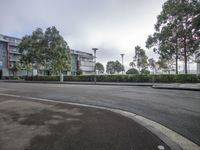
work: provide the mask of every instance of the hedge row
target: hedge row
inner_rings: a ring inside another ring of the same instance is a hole
[[[200,75],[190,74],[184,75],[186,74],[173,75],[169,74],[171,75],[98,75],[96,76],[97,80],[97,82],[148,82],[165,83],[200,83]],[[80,76],[64,76],[64,81],[74,81],[89,82],[94,81],[94,75],[82,75]],[[36,76],[32,77],[26,77],[25,79],[29,81],[59,81],[59,76]]]

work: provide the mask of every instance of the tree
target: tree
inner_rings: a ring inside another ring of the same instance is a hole
[[[146,55],[145,50],[141,48],[138,46],[136,46],[135,49],[135,55],[137,68],[138,68],[140,72],[141,70],[142,69],[146,69],[148,66],[147,60],[148,58]]]
[[[164,72],[167,71],[170,73],[171,68],[172,70],[173,63],[174,62],[172,62],[167,59],[163,57],[159,57],[159,60],[155,63],[158,65],[158,69],[164,71]]]
[[[26,74],[28,77],[28,73],[32,70],[32,66],[30,62],[26,56],[25,58],[23,54],[20,60],[21,63],[21,67],[26,70],[27,73]],[[33,71],[32,74],[33,76]]]
[[[139,72],[142,74],[146,75],[150,74],[150,71],[144,68]]]
[[[100,73],[104,73],[104,67],[101,63],[97,62],[96,64],[96,68],[99,74]]]
[[[132,68],[136,66],[134,61],[133,61],[129,63],[129,66]]]
[[[153,58],[149,58],[151,59],[148,59],[150,69],[151,68],[154,74],[156,71],[156,62]]]
[[[34,64],[37,66],[45,66],[55,74],[61,75],[60,76],[60,80],[61,82],[63,78],[63,71],[70,70],[71,66],[70,48],[69,47],[66,42],[61,35],[60,35],[58,30],[54,26],[46,29],[45,33],[43,33],[42,29],[38,28],[34,31],[33,31],[32,35],[27,36],[23,37],[21,42],[18,47],[19,47],[19,50],[22,54],[23,59],[25,58],[27,62],[27,64],[29,63]]]
[[[45,52],[43,52],[47,55],[44,55],[46,59],[46,60],[50,65],[52,69],[52,70],[55,74],[59,74],[60,76],[60,80],[62,83],[63,77],[62,79],[64,69],[65,70],[70,70],[71,66],[70,48],[69,47],[66,42],[61,35],[60,35],[58,30],[53,26],[46,29],[45,33],[45,37],[44,41],[45,45]]]
[[[124,66],[117,60],[116,60],[114,65],[115,71],[115,72],[120,73],[122,71],[124,71]]]
[[[18,44],[19,52],[22,53],[22,57],[21,61],[26,63],[28,64],[29,62],[32,66],[32,69],[34,64],[37,66],[39,65],[37,64],[44,64],[45,60],[46,60],[45,56],[47,56],[44,52],[44,45],[45,47],[44,40],[44,34],[41,28],[38,28],[34,31],[33,31],[31,35],[27,35],[23,37],[19,45]]]
[[[158,52],[162,57],[164,56],[167,58],[174,58],[176,61],[176,73],[178,73],[178,59],[183,60],[184,60],[185,66],[185,72],[187,75],[187,63],[190,58],[199,47],[200,41],[200,27],[199,23],[200,15],[200,1],[198,0],[167,0],[164,4],[161,13],[158,15],[157,20],[155,27],[156,32],[152,35],[154,36],[149,36],[146,45],[148,48],[155,47],[154,51]]]
[[[115,72],[115,62],[113,61],[108,61],[106,67],[106,72],[110,74],[114,74]]]
[[[14,77],[18,76],[17,75],[17,71],[18,73],[21,69],[21,66],[19,62],[17,60],[16,63],[15,61],[10,69],[13,74]]]
[[[138,70],[134,68],[129,69],[126,73],[127,74],[139,74]]]
[[[107,62],[106,68],[106,72],[110,74],[120,73],[120,72],[124,70],[124,67],[118,60],[114,61],[116,62],[112,61]]]

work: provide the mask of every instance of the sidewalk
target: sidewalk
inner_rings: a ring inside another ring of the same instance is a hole
[[[96,82],[96,85],[102,85],[119,86],[148,86],[157,89],[168,89],[183,90],[187,90],[200,91],[200,83],[153,83],[141,83],[133,82],[135,83],[129,82]],[[54,84],[69,84],[86,85],[94,85],[94,82],[76,82],[66,81],[62,83],[61,83],[57,81],[31,81],[13,80],[0,80],[0,82],[21,83],[37,83]]]
[[[7,150],[58,150],[70,149],[71,150],[142,150],[146,149],[151,150],[161,149],[170,150],[170,148],[157,137],[148,130],[134,121],[130,119],[106,110],[72,105],[49,102],[37,101],[28,99],[5,96],[0,96],[0,103],[0,149]]]
[[[163,89],[169,89],[184,90],[189,90],[196,91],[200,91],[200,83],[183,83],[185,84],[177,83],[166,84],[168,83],[165,84],[163,83],[157,83],[153,85],[152,88]]]

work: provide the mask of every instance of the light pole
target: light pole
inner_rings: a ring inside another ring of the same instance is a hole
[[[122,76],[124,71],[123,68],[124,70],[123,65],[123,58],[125,54],[120,54],[122,58]]]
[[[96,84],[96,51],[99,49],[97,48],[92,48],[92,49],[94,52],[94,73],[95,71],[94,78],[94,84]]]

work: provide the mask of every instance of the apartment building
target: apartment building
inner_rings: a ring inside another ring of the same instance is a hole
[[[13,76],[13,71],[12,73],[11,69],[16,62],[20,60],[21,55],[18,50],[17,46],[20,42],[21,40],[18,38],[4,35],[0,34],[0,79],[4,78],[8,78],[12,76]],[[92,74],[94,71],[93,55],[92,54],[81,51],[75,50],[71,50],[71,72],[66,73],[64,74],[68,74],[77,75],[80,71],[84,74]],[[35,67],[29,74],[30,75],[48,75],[48,70],[44,70],[44,67],[40,67],[40,69],[38,73],[35,65]],[[27,75],[27,71],[26,70],[22,70],[16,73],[19,76],[23,76]]]

